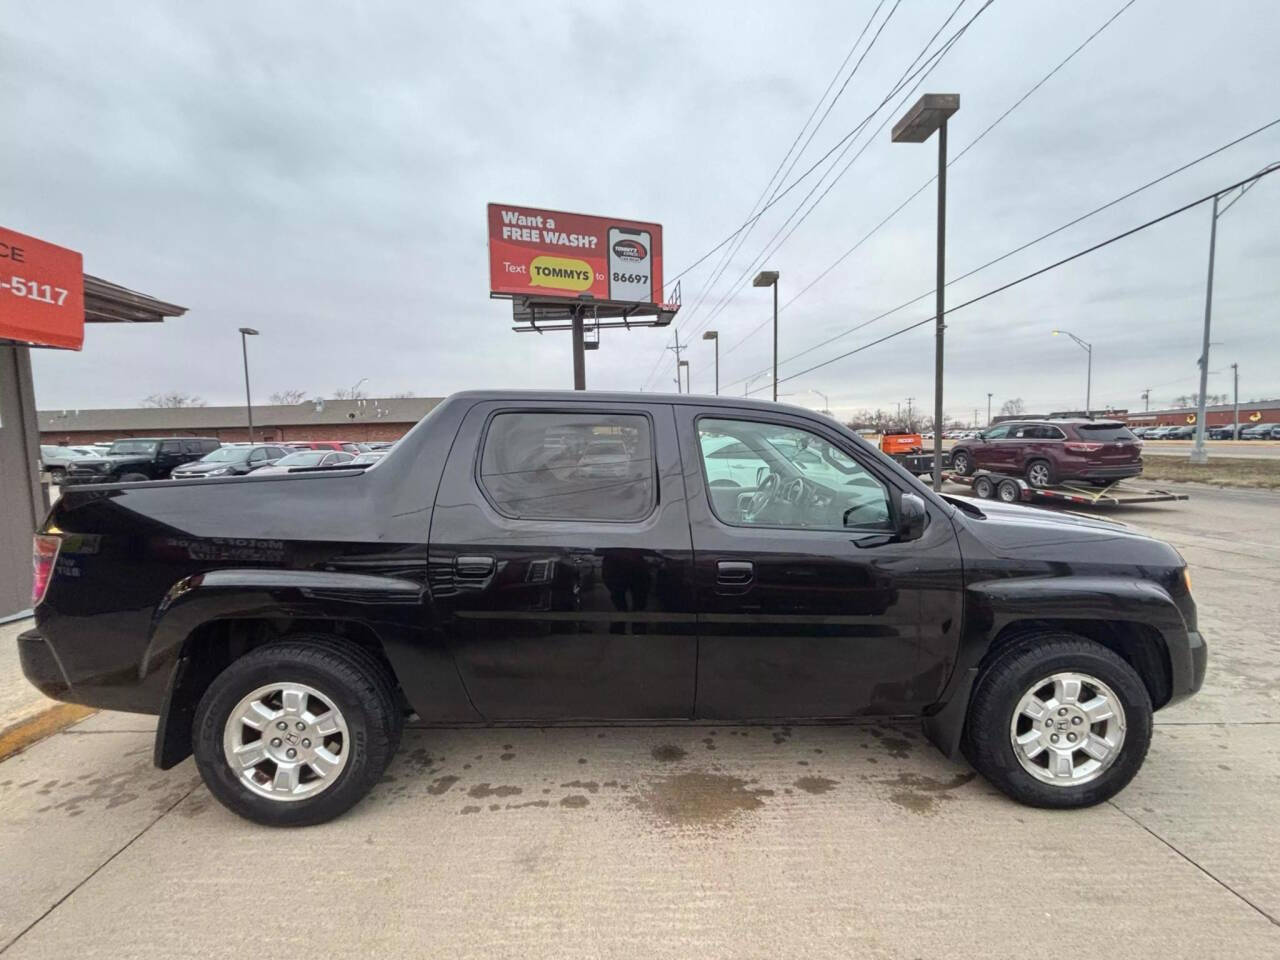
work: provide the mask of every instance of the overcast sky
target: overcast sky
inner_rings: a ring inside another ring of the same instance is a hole
[[[8,126],[0,162],[4,225],[84,252],[85,271],[190,308],[164,326],[91,325],[82,352],[34,351],[38,402],[43,409],[134,406],[150,393],[182,389],[217,404],[242,400],[239,325],[259,328],[250,356],[256,397],[291,388],[323,396],[366,377],[369,395],[440,395],[469,387],[570,387],[570,339],[512,333],[509,303],[488,300],[485,203],[498,201],[661,222],[670,278],[741,225],[874,9],[875,0],[791,4],[542,2],[537,4],[289,3],[151,5],[13,0],[0,24],[0,74]],[[948,277],[961,273],[1279,116],[1277,38],[1280,4],[1139,0],[949,171]],[[1050,330],[1059,325],[1094,343],[1093,403],[1140,407],[1144,387],[1156,406],[1197,388],[1209,227],[1207,205],[949,317],[945,408],[957,417],[1017,395],[1036,411],[1084,404],[1085,353]],[[995,0],[919,88],[962,95],[949,137],[954,156],[1126,2],[1122,0]],[[1230,362],[1241,363],[1241,397],[1280,396],[1280,175],[1264,180],[1219,221],[1210,392],[1230,391]],[[933,287],[935,194],[928,190],[781,314],[783,359]],[[779,270],[784,305],[935,172],[936,144],[891,144],[888,129],[902,92],[874,118],[852,150],[871,144],[765,266]],[[767,320],[770,292],[737,282],[825,168],[820,168],[763,216],[699,311],[693,309],[719,255],[682,277],[693,391],[712,391],[712,346],[698,338],[704,322],[720,332],[724,387],[767,368],[771,354]],[[947,290],[950,304],[971,297],[1280,160],[1280,125]],[[932,402],[933,331],[929,325],[783,384],[785,400],[835,410]],[[790,175],[793,180],[877,107],[956,3],[903,0]],[[590,387],[675,390],[671,329],[605,333],[586,370]],[[929,298],[783,366],[783,377],[932,314]],[[942,39],[983,5],[967,0]]]

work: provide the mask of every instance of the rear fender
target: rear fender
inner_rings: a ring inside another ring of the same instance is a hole
[[[215,649],[216,625],[224,621],[228,627],[252,624],[263,628],[248,638],[250,646],[270,636],[313,627],[318,623],[336,626],[375,640],[411,706],[426,719],[479,720],[459,680],[451,654],[430,626],[433,622],[431,601],[424,585],[407,579],[339,572],[244,569],[225,569],[185,578],[173,586],[157,609],[140,669],[143,677],[158,671],[169,671],[155,745],[155,763],[165,769],[189,756],[191,728],[195,709],[209,682],[228,663],[226,649]]]

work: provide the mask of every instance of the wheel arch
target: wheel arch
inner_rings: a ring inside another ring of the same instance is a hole
[[[175,584],[157,610],[140,670],[143,676],[156,671],[168,671],[154,749],[154,762],[166,770],[191,754],[191,728],[196,706],[209,684],[228,664],[251,650],[294,635],[321,635],[366,649],[387,667],[399,687],[401,703],[430,718],[478,719],[449,655],[426,628],[432,609],[424,587],[409,580],[368,575],[302,571],[224,570],[192,577]]]

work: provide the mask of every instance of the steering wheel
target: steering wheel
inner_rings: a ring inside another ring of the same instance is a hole
[[[742,513],[742,518],[744,522],[750,523],[755,521],[772,502],[778,490],[780,483],[779,477],[773,473],[769,473],[762,481]]]
[[[803,501],[805,492],[805,480],[800,477],[796,477],[786,483],[783,487],[780,494],[780,499],[784,502],[790,504],[798,504]]]

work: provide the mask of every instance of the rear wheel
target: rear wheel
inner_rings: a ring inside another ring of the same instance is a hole
[[[298,637],[256,649],[235,661],[213,680],[196,710],[193,735],[196,764],[206,784],[220,802],[243,817],[266,825],[295,826],[322,823],[343,813],[361,799],[380,778],[398,746],[402,725],[393,682],[385,666],[367,651],[328,637]]]
[[[1054,479],[1051,466],[1047,460],[1032,460],[1026,468],[1026,479],[1031,486],[1039,488],[1046,487],[1052,484]]]
[[[1045,631],[1028,635],[1000,652],[978,681],[966,722],[965,752],[973,766],[1010,797],[1033,806],[1063,808],[1090,806],[1112,797],[1131,781],[1144,761],[1152,731],[1152,707],[1146,687],[1134,669],[1114,652],[1082,637],[1065,632]]]
[[[971,455],[966,451],[957,451],[952,454],[951,463],[952,469],[957,475],[966,476],[973,474],[974,464]]]

